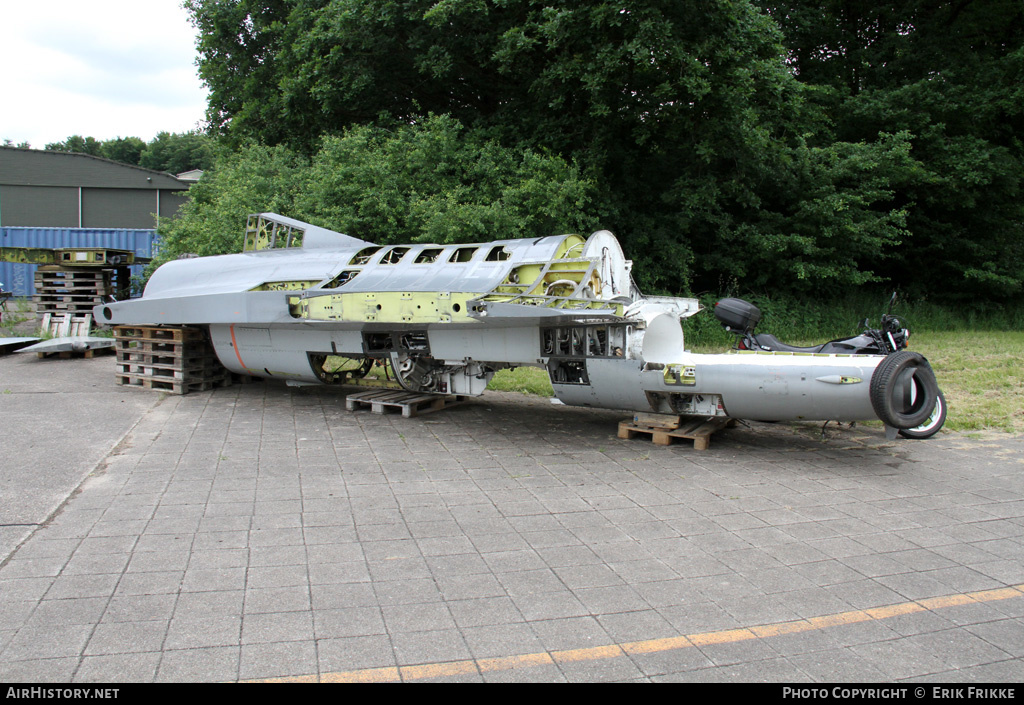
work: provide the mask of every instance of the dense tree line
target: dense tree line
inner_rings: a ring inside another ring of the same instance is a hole
[[[583,227],[607,227],[619,235],[644,287],[665,291],[738,289],[826,295],[874,281],[945,301],[1004,301],[1019,297],[1024,279],[1024,205],[1020,192],[1024,153],[1024,8],[1018,0],[905,0],[879,5],[862,0],[690,0],[186,0],[199,31],[199,70],[210,90],[210,130],[236,149],[207,174],[225,202],[251,201],[256,211],[284,198],[294,213],[378,242],[543,235]],[[265,183],[262,203],[237,169],[257,154],[274,155],[296,179]],[[212,223],[217,204],[196,200],[186,213],[197,233],[202,214]],[[402,159],[402,146],[419,139],[433,146],[430,160]],[[536,185],[529,198],[512,205],[507,193],[518,182]],[[465,151],[487,146],[490,159],[473,169]],[[551,185],[569,173],[566,198]]]
[[[881,133],[910,135],[915,170],[893,184],[894,201],[907,211],[905,231],[898,254],[878,266],[878,273],[893,281],[907,280],[902,273],[913,272],[913,286],[922,291],[969,300],[974,296],[1001,299],[1021,296],[1024,273],[1024,5],[1017,0],[903,1],[883,4],[857,0],[831,0],[817,3],[757,1],[782,28],[789,62],[801,83],[814,89],[815,102],[830,125],[829,138],[849,142],[869,143]]]
[[[199,132],[174,133],[160,132],[148,143],[137,137],[116,138],[108,140],[98,140],[90,136],[72,135],[63,141],[46,145],[45,150],[82,153],[149,169],[175,174],[197,169],[202,170],[211,166],[216,156],[216,140],[210,136]]]
[[[353,127],[340,136],[325,137],[311,158],[282,146],[249,145],[228,156],[191,188],[191,198],[178,219],[161,223],[162,261],[184,252],[205,255],[239,251],[248,214],[268,210],[326,226],[343,223],[347,234],[380,242],[481,242],[499,233],[507,239],[561,231],[587,232],[598,226],[588,215],[595,195],[594,183],[558,156],[521,149],[510,149],[469,131],[450,116],[435,116],[415,125],[392,130],[370,125]]]

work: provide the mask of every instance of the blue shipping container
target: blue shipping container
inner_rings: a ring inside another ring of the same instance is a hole
[[[94,248],[130,250],[142,257],[152,257],[155,251],[156,230],[49,228],[15,227],[0,227],[0,247],[20,247],[54,249],[67,248]],[[17,263],[0,262],[0,280],[5,291],[10,291],[17,297],[30,297],[35,294],[34,277],[37,266]],[[133,276],[141,275],[144,267],[135,265],[131,270]]]

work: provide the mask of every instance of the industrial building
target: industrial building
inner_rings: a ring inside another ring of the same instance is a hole
[[[151,257],[154,251],[158,218],[171,218],[188,198],[188,188],[196,179],[184,180],[168,174],[85,154],[0,147],[0,248],[51,248],[99,248],[129,250],[141,257]],[[37,266],[0,260],[0,282],[4,290],[20,297],[32,297],[38,294],[34,285]],[[132,267],[133,274],[139,274],[142,267]]]
[[[172,217],[186,198],[190,183],[168,174],[84,154],[37,150],[0,146],[0,227],[134,229],[155,229],[157,218]]]

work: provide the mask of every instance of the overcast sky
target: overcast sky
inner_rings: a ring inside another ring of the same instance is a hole
[[[16,145],[27,142],[36,150],[75,134],[103,139],[134,136],[150,142],[159,131],[184,132],[197,128],[204,118],[206,92],[196,73],[195,31],[180,0],[0,0],[0,144],[9,139]]]

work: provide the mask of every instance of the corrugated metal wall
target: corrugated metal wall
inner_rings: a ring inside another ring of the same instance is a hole
[[[9,227],[0,227],[0,247],[25,247],[54,249],[74,247],[131,250],[141,257],[152,257],[155,250],[156,230],[96,229]],[[0,277],[4,290],[13,292],[15,296],[26,297],[34,295],[34,275],[37,266],[5,262],[0,262]],[[143,266],[131,267],[133,275],[141,275]]]

